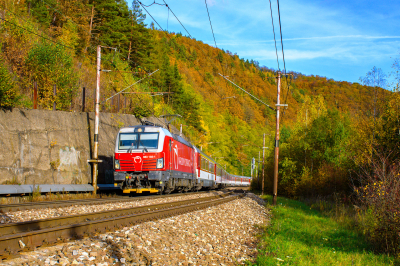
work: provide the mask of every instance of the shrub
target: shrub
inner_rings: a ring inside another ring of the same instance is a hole
[[[361,172],[354,188],[358,201],[366,210],[365,215],[369,218],[363,220],[360,224],[366,234],[375,245],[379,251],[383,251],[393,254],[398,254],[400,250],[400,169],[398,160],[390,161],[391,154],[385,156],[381,154],[375,154],[374,158],[370,157],[369,164],[361,168]]]

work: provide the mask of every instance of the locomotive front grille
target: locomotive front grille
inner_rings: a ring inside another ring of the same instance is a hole
[[[126,171],[135,171],[135,167],[133,161],[129,160],[120,160],[120,169]]]
[[[146,159],[143,161],[142,170],[146,171],[155,170],[156,170],[156,167],[157,159]]]
[[[142,171],[147,171],[156,170],[156,167],[157,159],[144,159],[143,162],[142,167]],[[135,171],[135,165],[133,161],[131,160],[120,160],[120,170],[127,171]]]

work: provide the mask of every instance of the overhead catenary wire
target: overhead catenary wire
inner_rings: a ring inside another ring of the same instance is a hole
[[[233,82],[228,79],[225,76],[221,75],[223,74],[217,73],[221,76],[226,80],[230,82],[232,84],[246,93],[252,97],[265,105],[271,109],[275,111],[277,111],[274,108],[264,102],[248,92],[239,86],[237,85]]]
[[[163,1],[167,7],[175,17],[180,24],[190,37],[193,38],[189,32],[168,5],[165,0],[163,0]],[[142,6],[144,9],[157,24],[160,28],[162,31],[162,27],[160,25],[149,12],[146,8],[143,7],[143,4]],[[239,88],[244,91],[251,96],[259,100],[259,99],[254,96],[250,94],[246,91],[241,88],[237,85],[233,83],[235,86]],[[208,54],[204,52],[204,50],[200,47],[199,47],[202,52],[209,58]],[[270,108],[270,109],[275,110],[275,109],[263,102],[263,104],[264,104]],[[214,90],[219,97],[222,98],[222,96],[217,93],[214,88]],[[224,75],[218,74],[220,75],[225,79],[227,80]],[[212,65],[216,67],[214,63],[211,61],[210,61]],[[207,80],[207,84],[212,88],[212,87]],[[239,100],[235,98],[236,101],[240,101]],[[199,73],[199,74],[201,73],[197,70]],[[141,2],[138,3],[141,4]],[[164,30],[163,30],[164,32],[166,31]],[[229,81],[230,82],[232,83],[233,82]],[[168,35],[167,36],[169,39]],[[260,101],[262,102],[261,99]],[[204,79],[204,76],[203,77]]]
[[[214,47],[218,49],[217,42],[216,44],[215,34],[214,33],[212,24],[210,15],[207,3],[207,0],[205,0],[205,3],[208,16],[211,29],[215,45],[216,46]],[[224,76],[225,76],[225,72],[221,61],[219,60],[218,60],[220,63],[221,68]]]
[[[20,28],[25,31],[47,40],[64,47],[74,51],[76,50],[75,48],[68,46],[62,43],[52,39],[49,35],[42,30],[38,29],[40,31],[47,36],[40,35],[24,27],[18,25],[10,21],[8,21],[0,17],[0,19],[4,20],[4,21],[14,25],[15,26]],[[58,13],[63,16],[68,20],[79,26],[81,26],[82,25],[78,24],[71,19],[65,16],[64,14],[45,2],[45,0],[41,0],[45,3],[52,9],[56,11]],[[10,9],[2,8],[15,16],[19,16],[17,14],[9,10]],[[30,22],[22,17],[20,15],[19,18],[33,26],[32,22]],[[111,60],[102,58],[104,59],[102,60],[108,61],[112,63]],[[95,48],[91,46],[87,48],[94,49],[96,49]],[[94,58],[92,59],[97,59],[97,55],[92,57]],[[96,38],[97,40],[101,42],[101,41]],[[104,43],[101,44],[105,45]],[[148,72],[147,69],[146,72]],[[86,53],[85,56],[86,58]]]
[[[277,0],[277,4],[279,23],[280,37],[282,53],[282,59],[284,66],[284,75],[286,79],[287,91],[284,102],[286,103],[289,91],[290,91],[291,80],[288,82],[286,67],[285,57],[284,56],[284,52],[283,39],[281,22],[280,11],[279,0]],[[277,49],[276,41],[276,37],[274,27],[274,23],[272,9],[272,5],[271,0],[269,0],[270,7],[270,11],[273,31],[275,48],[277,61],[278,70],[280,71],[279,60]],[[285,111],[284,109],[282,116],[282,122],[283,122],[286,109]]]
[[[143,8],[146,12],[153,20],[159,27],[166,35],[168,39],[172,39],[169,36],[167,31],[163,29],[159,23],[157,21],[144,6],[140,1],[138,1],[139,3]],[[214,92],[221,98],[223,97],[209,84],[209,83],[203,74],[202,75],[198,69],[195,70],[199,73],[199,74]],[[190,34],[177,17],[174,13],[169,7],[166,3],[164,0],[164,2],[165,4],[170,11],[175,17],[191,38],[193,38]],[[187,60],[189,60],[186,55],[184,55]],[[200,50],[202,50],[201,47]],[[203,52],[204,54],[204,51]]]
[[[144,5],[143,3],[144,6],[149,7],[153,5],[156,5],[165,6],[165,4],[161,4],[154,1],[152,1],[154,2],[149,5]]]
[[[41,38],[45,39],[54,43],[62,46],[69,49],[76,50],[73,48],[56,41],[39,34],[36,33],[24,27],[18,25],[12,22],[1,17],[0,18],[0,19],[7,23],[11,24],[25,31],[35,35]]]
[[[217,48],[218,48],[217,46],[215,37],[212,25],[210,16],[207,3],[207,0],[205,0],[205,3],[206,7],[209,20],[211,29],[213,36],[216,49]]]
[[[286,75],[286,70],[285,59],[284,55],[283,40],[282,31],[281,24],[280,11],[279,4],[279,0],[277,0],[278,14],[279,20],[280,36],[281,42],[282,54],[284,66],[284,72]]]
[[[25,31],[30,33],[47,40],[64,47],[75,51],[76,50],[72,47],[67,46],[50,38],[38,34],[30,30],[16,24],[12,22],[7,20],[0,17],[0,19],[17,27],[20,28]],[[128,84],[128,83],[122,75],[121,73],[112,61],[108,59],[103,59],[106,61],[107,61],[111,62],[112,66],[117,69],[118,74],[120,74],[124,81],[124,82]],[[153,112],[146,106],[144,106],[145,108],[146,109],[155,116]],[[56,9],[54,8],[55,11],[64,16],[65,16]],[[9,12],[15,15],[17,15],[16,14],[8,10],[7,11]],[[136,84],[145,78],[142,78],[142,79],[135,83],[133,84]],[[135,95],[139,100],[140,100],[139,96]],[[160,122],[162,122],[161,120],[157,118]],[[156,72],[156,71],[152,73],[149,76]],[[27,20],[24,20],[23,18],[23,20],[27,22]],[[97,60],[97,55],[95,57]],[[105,102],[104,100],[102,103]]]
[[[274,23],[273,19],[272,8],[271,0],[269,0],[270,6],[270,10],[272,25],[274,39],[276,54],[277,62],[278,70],[280,70],[279,64],[278,51],[277,53],[276,37],[274,27]]]
[[[112,61],[109,59],[102,59],[109,62],[110,62],[112,66],[116,69],[118,73],[122,78],[124,82],[128,85],[129,84],[126,80],[121,73],[121,72],[116,66],[113,61]],[[66,16],[61,12],[59,11],[44,0],[41,0],[45,3],[51,8],[57,12],[61,15],[65,17],[76,25],[81,26]],[[154,113],[145,105],[143,105],[147,111],[148,111],[155,117],[156,117]],[[105,45],[103,42],[96,37],[95,37],[101,44]],[[138,95],[134,95],[139,99],[137,100],[141,100],[139,96]],[[148,73],[149,71],[145,69],[145,73],[146,71]],[[158,117],[157,119],[161,122],[162,122]],[[139,65],[140,68],[144,68],[143,67]],[[128,58],[126,57],[125,57],[121,56],[126,59]],[[153,4],[158,4],[154,2]],[[97,60],[97,56],[96,54],[96,58]],[[137,83],[136,81],[135,85]],[[91,36],[93,36],[92,34]],[[114,55],[115,57],[115,54]]]
[[[101,103],[105,102],[114,97],[117,95],[121,94],[123,92],[127,89],[128,89],[145,79],[149,77],[158,71],[160,69],[157,69],[157,70],[149,74],[145,77],[139,80],[125,88],[112,96],[102,101],[104,102]]]
[[[189,36],[189,37],[193,39],[192,35],[189,32],[179,19],[164,0],[163,1],[167,7],[175,17],[180,24]],[[221,99],[223,98],[208,82],[202,74],[196,69],[206,82],[214,91]],[[160,28],[162,30],[165,32],[160,25],[149,12],[147,9],[145,9],[141,3],[140,1],[139,4],[141,4],[144,9],[157,24]],[[206,53],[204,51],[196,42],[197,45],[203,53],[203,54],[209,58],[209,55]],[[210,60],[210,63],[215,67],[216,67],[214,63]],[[236,101],[240,101],[239,100],[235,98]],[[169,39],[168,35],[167,36]]]
[[[41,0],[42,2],[42,3],[46,4],[49,8],[55,11],[76,25],[81,28],[83,28],[85,27],[77,23],[69,17],[64,14],[56,8],[50,4],[45,0]],[[90,37],[92,37],[96,40],[102,45],[107,46],[103,41],[99,40],[99,38],[93,34],[91,33]],[[141,66],[134,62],[138,67],[144,69],[147,74],[151,72],[142,66]],[[125,59],[125,60],[129,61],[127,56],[121,56],[121,58]],[[162,5],[164,4],[160,4],[153,2],[150,6],[154,4]],[[105,26],[107,28],[111,30],[113,30],[109,27]],[[108,59],[104,59],[102,60],[111,61]],[[126,36],[124,33],[123,35],[126,37]]]
[[[280,11],[279,0],[277,0],[278,14],[279,19],[280,35],[281,42],[282,54],[284,66],[284,74],[286,79],[287,91],[286,95],[285,100],[284,102],[286,103],[289,91],[290,91],[290,87],[291,77],[289,83],[288,81],[286,67],[285,59],[284,54],[283,39],[281,23]],[[282,115],[282,124],[283,122],[284,115],[285,113],[285,109]]]

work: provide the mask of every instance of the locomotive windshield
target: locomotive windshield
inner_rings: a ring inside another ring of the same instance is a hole
[[[120,133],[119,135],[118,150],[139,149],[157,149],[158,147],[159,132],[143,132],[141,133]]]

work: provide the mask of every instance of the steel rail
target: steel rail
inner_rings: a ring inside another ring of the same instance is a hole
[[[101,233],[114,230],[118,228],[132,225],[147,221],[160,219],[201,209],[212,206],[225,203],[237,199],[243,195],[229,196],[223,196],[212,200],[188,203],[187,200],[185,205],[171,207],[164,209],[155,209],[140,213],[127,214],[116,217],[110,217],[92,221],[88,221],[77,223],[70,225],[65,225],[37,230],[28,232],[16,233],[9,235],[0,236],[0,258],[6,258],[13,255],[22,250],[31,250],[39,246],[52,244],[50,243],[62,242],[72,238],[77,239],[89,236],[89,235]],[[149,205],[148,208],[153,205]]]
[[[136,207],[124,208],[106,211],[87,213],[75,215],[65,216],[29,221],[4,224],[0,225],[0,236],[4,236],[6,235],[26,232],[44,229],[54,227],[73,224],[89,221],[100,220],[100,219],[109,218],[139,213],[161,209],[163,209],[200,202],[208,201],[228,196],[232,194],[232,192],[225,194],[201,198],[171,202],[140,206]]]
[[[106,203],[121,202],[138,201],[150,199],[156,199],[161,198],[174,197],[197,194],[207,193],[210,191],[203,191],[201,192],[175,193],[176,194],[160,195],[142,196],[132,197],[122,196],[114,198],[107,198],[85,199],[68,200],[52,201],[46,201],[32,202],[22,203],[8,204],[0,205],[0,213],[19,211],[25,210],[47,208],[53,208],[66,207],[76,205],[104,204]]]

